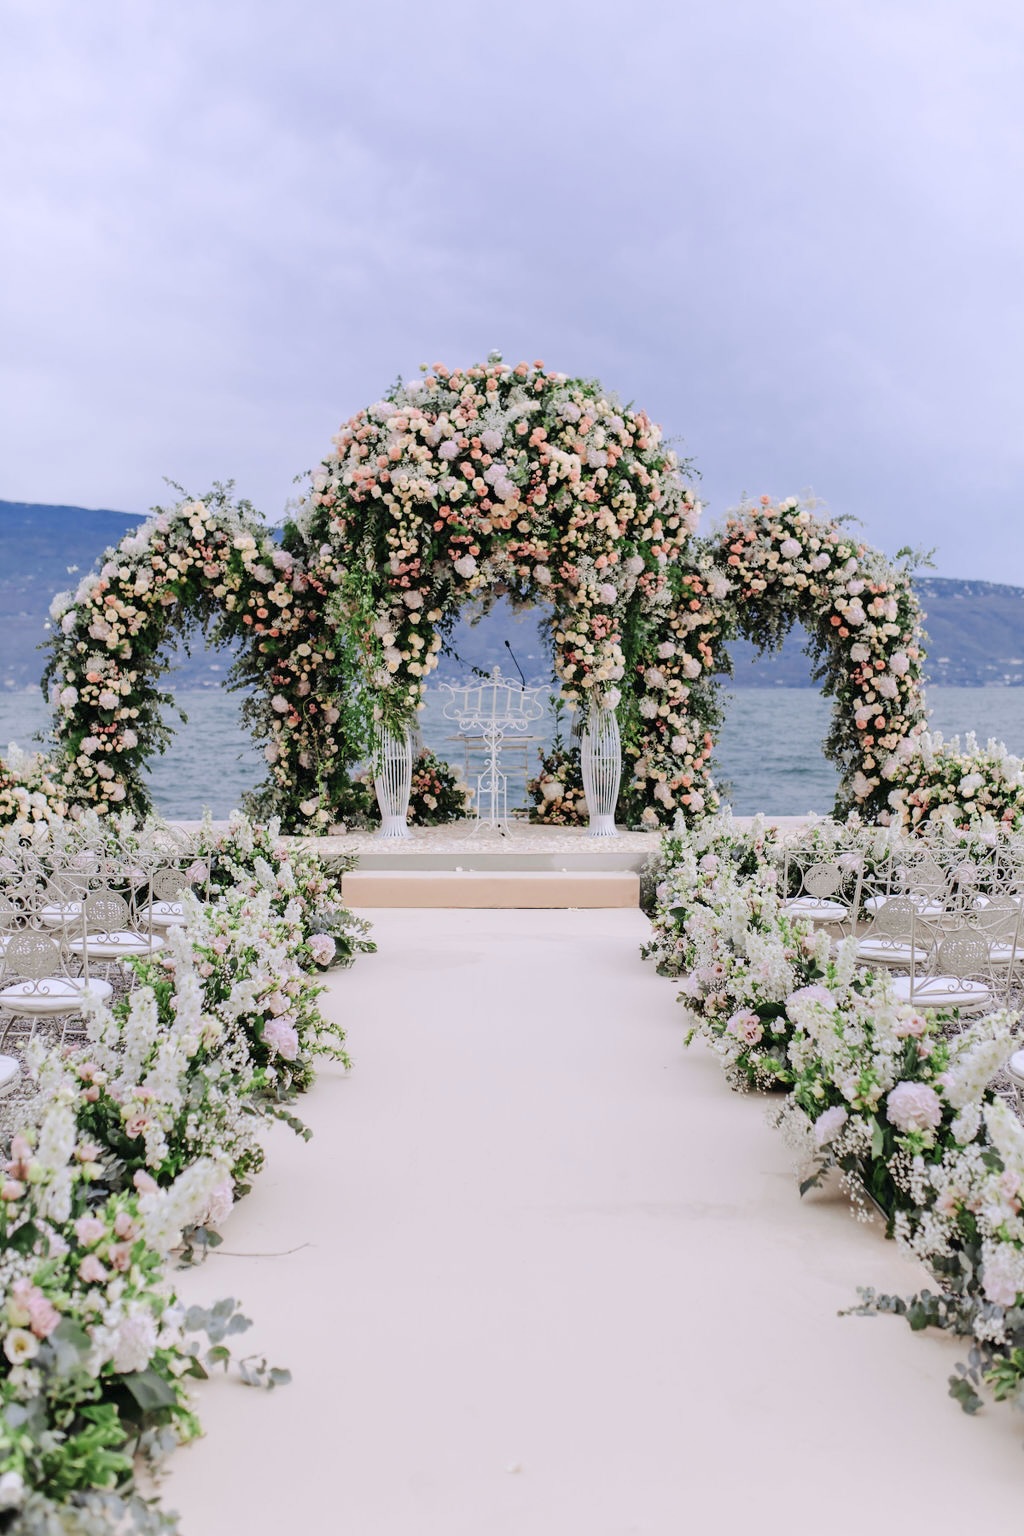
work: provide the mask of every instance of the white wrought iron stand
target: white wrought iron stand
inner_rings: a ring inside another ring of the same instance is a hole
[[[444,718],[455,722],[461,732],[480,732],[488,759],[484,771],[477,776],[475,806],[478,819],[484,821],[483,804],[486,799],[488,809],[487,824],[496,830],[507,822],[507,776],[500,768],[502,739],[509,733],[523,733],[543,715],[545,686],[529,687],[502,677],[498,666],[489,677],[475,682],[455,685],[442,682],[439,686],[450,695],[443,707]]]
[[[588,835],[596,837],[616,837],[615,814],[621,778],[621,742],[615,709],[591,709],[581,736],[581,771],[589,815]]]
[[[378,735],[374,757],[374,787],[381,815],[381,826],[378,836],[383,839],[405,838],[410,835],[407,822],[407,815],[411,791],[412,765],[412,747],[411,738],[407,730],[400,736],[383,728]]]

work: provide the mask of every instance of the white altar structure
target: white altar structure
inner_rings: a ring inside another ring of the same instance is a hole
[[[444,718],[456,724],[461,735],[479,734],[484,744],[486,759],[483,771],[476,775],[475,802],[478,819],[493,828],[503,826],[508,818],[508,774],[501,768],[502,748],[506,737],[523,738],[544,714],[546,685],[530,686],[502,676],[499,666],[489,676],[462,684],[440,683],[440,688],[447,696],[443,709]]]
[[[482,745],[485,766],[475,776],[474,801],[476,822],[491,831],[506,829],[509,821],[509,777],[502,750],[513,743],[521,749],[539,739],[529,733],[544,716],[548,683],[534,685],[504,677],[497,665],[489,675],[482,674],[463,682],[438,684],[444,699],[442,716],[456,726],[459,740],[468,750],[472,742]],[[616,838],[615,812],[621,778],[621,748],[616,711],[593,707],[588,710],[580,731],[581,770],[589,820],[587,835],[598,838]],[[410,731],[384,729],[379,733],[374,752],[374,784],[381,815],[380,839],[407,839],[410,835],[407,818],[411,787],[413,748]]]

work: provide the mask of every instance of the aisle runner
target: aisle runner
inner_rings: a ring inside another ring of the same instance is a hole
[[[1021,1485],[1020,1420],[1005,1412],[974,1425],[942,1393],[958,1345],[936,1339],[926,1352],[897,1320],[838,1319],[860,1283],[909,1292],[921,1276],[873,1231],[854,1224],[841,1201],[800,1204],[782,1141],[765,1123],[763,1102],[729,1093],[714,1062],[696,1050],[684,1055],[675,989],[637,957],[646,924],[638,912],[391,912],[374,914],[380,954],[331,979],[329,1005],[342,1011],[356,1068],[348,1079],[326,1071],[304,1106],[313,1142],[280,1136],[267,1172],[224,1230],[226,1251],[184,1278],[187,1299],[239,1293],[256,1322],[252,1345],[294,1370],[294,1385],[268,1398],[225,1382],[203,1392],[207,1440],[176,1457],[168,1496],[190,1536],[276,1536],[283,1529],[334,1536],[676,1536],[683,1530],[863,1533],[866,1495],[880,1529],[1012,1529]],[[941,1466],[941,1525],[929,1470]]]

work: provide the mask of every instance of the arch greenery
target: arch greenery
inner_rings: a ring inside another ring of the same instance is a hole
[[[885,815],[896,763],[906,763],[922,725],[920,621],[906,560],[896,566],[796,501],[741,507],[716,539],[697,539],[699,508],[690,473],[643,411],[625,406],[595,381],[568,378],[536,364],[510,367],[494,356],[484,365],[453,372],[438,364],[345,422],[279,542],[227,485],[156,514],[51,608],[55,626],[46,676],[55,706],[56,770],[68,799],[100,808],[146,809],[145,761],[170,735],[161,713],[171,697],[159,688],[170,638],[203,623],[216,641],[239,643],[231,685],[246,689],[243,715],[263,746],[269,775],[255,802],[297,829],[317,830],[344,816],[353,798],[352,773],[378,729],[410,726],[460,609],[505,595],[515,604],[544,603],[553,669],[568,707],[582,713],[614,706],[620,715],[626,762],[619,817],[649,827],[699,815],[718,803],[710,770],[721,709],[716,678],[730,634],[774,646],[796,619],[807,625],[822,687],[837,700],[827,752],[842,769],[842,805]]]

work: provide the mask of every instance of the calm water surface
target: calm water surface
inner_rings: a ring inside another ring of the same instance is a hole
[[[719,743],[719,777],[730,782],[730,799],[737,814],[797,814],[829,811],[834,797],[836,775],[821,753],[821,742],[827,730],[830,705],[815,689],[734,690],[728,697],[727,715]],[[208,807],[215,817],[226,816],[239,802],[242,793],[264,778],[262,757],[238,723],[238,696],[217,690],[179,692],[178,702],[189,717],[188,725],[179,725],[170,751],[153,762],[150,776],[154,803],[168,817],[194,818]],[[947,736],[972,730],[983,740],[993,736],[1024,757],[1024,689],[934,687],[927,692],[932,726]],[[49,714],[41,695],[30,692],[0,695],[0,751],[11,740],[31,750],[36,734],[46,730]],[[463,748],[450,740],[456,728],[443,718],[437,690],[430,692],[421,719],[424,740],[437,751],[462,767]],[[534,754],[551,736],[549,721],[540,723],[535,734],[544,739],[529,749]]]

